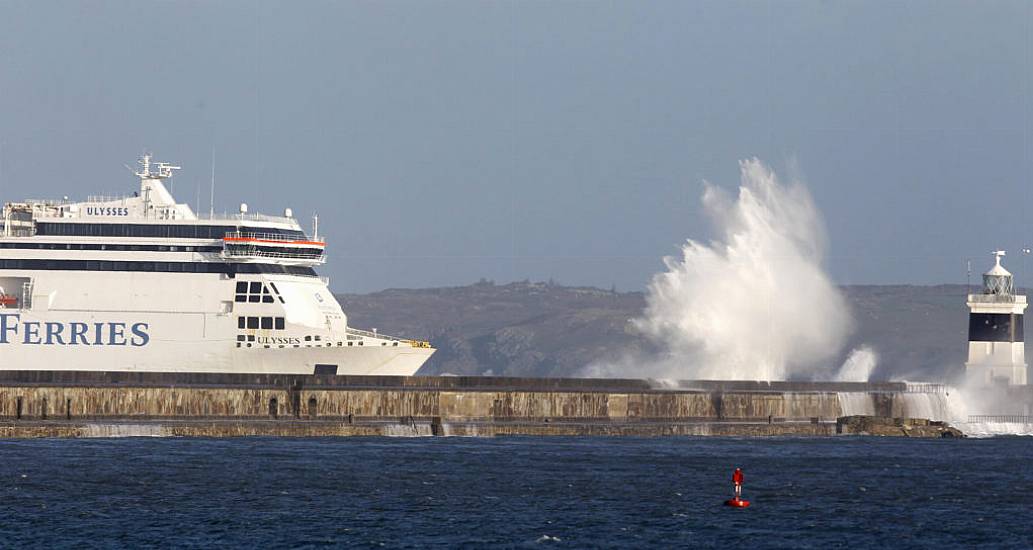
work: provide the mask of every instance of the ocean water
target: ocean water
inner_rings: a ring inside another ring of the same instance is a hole
[[[1033,438],[926,440],[864,438],[778,439],[695,438],[454,438],[198,439],[119,438],[83,440],[0,440],[0,542],[3,546],[74,547],[428,547],[878,547],[958,547],[1027,548],[1033,546]],[[741,511],[721,506],[731,493],[730,473],[738,465],[746,474],[744,496],[754,504]]]

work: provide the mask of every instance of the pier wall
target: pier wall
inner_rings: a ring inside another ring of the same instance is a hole
[[[0,436],[29,435],[95,435],[122,430],[144,435],[459,435],[549,434],[650,435],[832,435],[836,418],[857,413],[844,405],[863,400],[866,415],[906,416],[911,389],[901,384],[767,383],[747,382],[681,382],[675,387],[659,386],[644,380],[535,379],[463,377],[380,377],[42,372],[0,373]]]

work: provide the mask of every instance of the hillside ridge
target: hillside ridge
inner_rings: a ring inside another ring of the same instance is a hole
[[[587,364],[616,359],[630,351],[655,350],[655,345],[636,331],[629,321],[642,315],[645,304],[644,292],[621,292],[590,287],[565,286],[549,282],[517,282],[500,285],[483,281],[466,286],[417,289],[390,289],[367,294],[337,294],[353,327],[375,328],[387,334],[430,341],[439,350],[418,374],[437,374],[553,377],[578,375]],[[966,356],[967,330],[966,285],[944,284],[940,285],[848,285],[841,288],[853,312],[856,327],[838,361],[842,362],[849,350],[862,345],[870,345],[881,357],[872,379],[884,380],[897,379],[949,381],[961,373]]]

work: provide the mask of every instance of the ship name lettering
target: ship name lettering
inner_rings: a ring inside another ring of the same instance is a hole
[[[89,216],[129,216],[129,209],[125,207],[88,207],[86,209],[86,214]]]
[[[296,337],[259,337],[256,339],[256,343],[263,344],[288,344],[292,345],[301,343],[301,339]]]

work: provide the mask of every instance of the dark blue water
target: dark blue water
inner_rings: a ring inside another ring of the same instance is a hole
[[[1033,437],[955,441],[887,439],[551,438],[447,439],[128,439],[0,441],[0,544],[73,547],[212,546],[312,547],[319,546],[456,547],[506,546],[541,547],[633,546],[814,547],[840,546],[902,548],[982,545],[996,548],[1033,546]],[[720,505],[731,494],[730,473],[738,465],[746,472],[744,496],[754,502],[749,510],[735,510]]]

